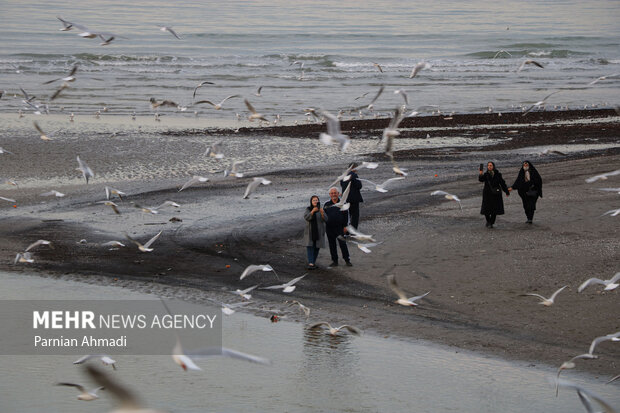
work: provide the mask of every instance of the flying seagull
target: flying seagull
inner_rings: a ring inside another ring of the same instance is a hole
[[[273,271],[277,278],[277,275],[274,270],[270,265],[266,264],[262,265],[249,265],[249,266],[245,268],[240,277],[240,280],[242,280],[249,275],[257,271],[262,271],[266,272]]]
[[[415,296],[408,299],[405,294],[400,288],[397,283],[394,275],[388,275],[388,284],[392,291],[396,293],[399,298],[395,303],[405,306],[416,306],[420,305],[415,301],[417,301],[427,296],[430,292],[430,291],[423,294],[419,296]]]
[[[180,38],[177,33],[171,28],[173,27],[165,26],[158,26],[161,32],[168,32],[178,39],[181,40],[181,36]]]
[[[431,193],[431,196],[442,195],[447,199],[455,201],[459,204],[461,211],[462,209],[462,207],[460,199],[456,195],[450,194],[444,191],[440,190],[436,190]]]
[[[350,139],[348,136],[341,133],[340,124],[338,118],[327,112],[323,112],[323,116],[326,118],[327,128],[327,133],[320,133],[319,139],[322,143],[326,145],[330,145],[336,143],[340,145],[340,149],[343,153],[346,150],[350,143]]]
[[[224,103],[225,102],[230,99],[240,97],[240,95],[231,95],[224,98],[221,102],[217,103],[213,103],[212,101],[207,100],[203,100],[196,102],[195,101],[195,105],[204,103],[212,105],[216,110],[221,110]]]
[[[296,288],[295,284],[306,276],[308,274],[303,274],[302,276],[298,277],[295,278],[283,284],[265,287],[260,288],[263,289],[282,289],[284,293],[289,293],[295,290]]]
[[[94,177],[94,174],[92,170],[85,162],[81,160],[79,156],[77,156],[77,161],[79,165],[80,166],[76,169],[80,171],[81,171],[83,176],[85,179],[87,184],[89,183],[89,179]]]
[[[584,181],[587,183],[592,183],[599,180],[607,180],[609,176],[613,176],[620,175],[620,169],[614,171],[605,173],[588,178]]]
[[[179,191],[180,192],[185,189],[189,187],[198,183],[203,183],[208,181],[209,179],[206,177],[199,176],[195,175],[180,188]]]
[[[416,64],[412,70],[411,74],[410,74],[409,78],[413,78],[417,76],[417,75],[421,70],[430,68],[432,66],[428,63],[424,62],[419,62],[421,63]]]
[[[377,184],[369,180],[365,179],[358,179],[361,181],[366,182],[375,187],[372,189],[378,192],[384,193],[388,192],[388,190],[384,188],[392,182],[405,179],[404,177],[394,177],[396,178],[391,178],[387,180],[380,184]]]
[[[248,199],[250,194],[256,190],[261,184],[263,185],[267,185],[271,184],[271,181],[261,177],[254,177],[252,181],[247,186],[244,194],[243,199]]]
[[[327,322],[319,322],[310,326],[309,329],[312,330],[319,328],[323,326],[327,327],[330,335],[334,336],[338,334],[342,330],[346,330],[355,335],[360,335],[361,331],[357,328],[353,326],[345,324],[335,328],[331,326],[331,324]]]
[[[195,98],[196,94],[198,89],[205,85],[214,85],[215,83],[208,81],[203,81],[197,85],[194,89],[193,94],[193,98]]]
[[[578,287],[578,293],[581,293],[584,289],[590,285],[595,284],[601,284],[606,286],[604,290],[608,291],[616,289],[620,284],[618,281],[620,281],[620,272],[617,272],[611,279],[607,280],[602,280],[598,278],[590,278],[583,283]]]
[[[516,72],[518,73],[524,69],[526,65],[532,65],[536,66],[540,68],[544,68],[545,67],[541,64],[533,60],[525,60],[519,67]]]
[[[103,386],[98,387],[88,392],[82,385],[78,384],[63,382],[61,382],[56,385],[68,386],[77,388],[81,393],[77,398],[78,400],[87,401],[92,401],[98,399],[97,391],[105,389]]]
[[[523,296],[533,296],[537,297],[542,300],[538,303],[540,304],[548,307],[554,304],[554,301],[557,295],[563,290],[569,286],[566,285],[557,290],[552,294],[550,298],[546,298],[540,295],[535,293],[529,293],[520,295]]]
[[[111,365],[114,370],[116,370],[116,361],[111,358],[110,356],[102,354],[97,354],[95,355],[88,355],[84,356],[73,362],[73,364],[82,364],[89,360],[94,359],[99,359],[105,366]]]
[[[143,252],[151,252],[155,249],[149,247],[160,237],[161,233],[162,235],[163,230],[162,230],[154,236],[148,241],[143,245],[138,241],[132,238],[127,234],[125,233],[126,238],[133,243],[137,245],[139,250]]]
[[[75,64],[72,68],[70,72],[67,76],[50,80],[43,83],[44,84],[48,84],[61,80],[65,82],[72,82],[76,80],[75,76],[74,76],[78,68],[78,64]]]

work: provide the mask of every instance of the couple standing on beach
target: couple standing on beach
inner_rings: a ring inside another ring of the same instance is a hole
[[[338,257],[337,242],[340,248],[343,258],[347,266],[352,266],[346,241],[341,238],[346,234],[348,224],[357,229],[359,222],[359,205],[363,200],[361,193],[362,183],[358,178],[355,164],[351,164],[350,179],[340,181],[343,193],[350,182],[349,194],[345,202],[349,203],[349,209],[343,211],[334,205],[340,202],[340,191],[335,186],[329,189],[330,200],[321,208],[319,197],[315,195],[311,196],[310,203],[303,214],[306,224],[304,232],[304,241],[307,251],[308,269],[315,269],[318,255],[320,248],[324,248],[326,237],[328,242],[332,261],[330,267],[338,266]]]
[[[482,215],[485,215],[487,228],[493,228],[497,215],[504,215],[504,208],[502,196],[502,190],[508,197],[513,189],[517,189],[519,196],[521,197],[523,206],[527,219],[526,223],[532,224],[538,198],[542,196],[542,178],[534,166],[527,160],[525,160],[514,183],[511,187],[507,186],[501,174],[496,168],[494,162],[488,162],[487,167],[487,171],[483,173],[483,164],[480,165],[479,174],[479,181],[484,183],[481,212]]]

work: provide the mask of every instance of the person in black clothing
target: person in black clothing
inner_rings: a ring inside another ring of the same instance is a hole
[[[518,176],[512,186],[508,188],[511,191],[517,188],[519,196],[522,200],[523,206],[527,219],[526,223],[532,224],[537,201],[540,196],[542,199],[542,178],[534,166],[527,160],[525,160],[519,172]]]
[[[483,173],[482,164],[479,173],[479,181],[484,183],[481,211],[480,213],[486,217],[486,226],[489,228],[493,228],[497,215],[504,215],[504,209],[501,191],[505,192],[508,197],[510,194],[508,188],[500,172],[495,168],[495,164],[492,162],[488,162],[487,167],[487,171]]]
[[[351,170],[348,175],[351,178],[340,182],[343,193],[349,184],[352,184],[346,201],[350,204],[349,210],[350,220],[350,224],[356,229],[358,228],[359,220],[359,204],[364,201],[361,194],[362,182],[358,178],[356,167],[357,167],[357,163],[352,163],[350,166]]]
[[[332,262],[329,266],[333,267],[338,265],[338,252],[336,242],[338,242],[344,260],[347,266],[352,266],[350,259],[348,248],[346,242],[338,237],[344,236],[349,217],[348,211],[342,211],[337,207],[332,206],[339,202],[339,192],[336,187],[332,187],[329,191],[330,200],[324,204],[324,210],[329,219],[326,222],[326,233],[328,241]]]

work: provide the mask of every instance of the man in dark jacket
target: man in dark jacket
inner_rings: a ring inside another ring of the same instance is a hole
[[[332,206],[339,202],[339,192],[336,187],[332,187],[329,191],[330,201],[326,202],[324,206],[324,210],[328,218],[326,222],[326,231],[332,262],[329,266],[333,267],[338,265],[338,254],[336,242],[339,244],[343,258],[347,266],[352,266],[350,259],[348,248],[346,242],[337,237],[345,235],[346,227],[348,224],[348,211],[342,211],[337,207]]]
[[[351,170],[348,175],[351,178],[340,182],[343,193],[345,191],[347,186],[351,183],[351,188],[346,202],[350,204],[349,210],[350,220],[350,224],[356,229],[358,228],[359,220],[359,204],[364,201],[361,194],[362,182],[358,178],[356,167],[358,166],[355,162],[350,165]]]

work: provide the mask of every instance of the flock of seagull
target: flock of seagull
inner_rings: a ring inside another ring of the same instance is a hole
[[[389,192],[387,187],[405,179],[408,174],[394,159],[394,141],[399,135],[399,125],[407,115],[408,95],[403,89],[393,92],[402,96],[404,104],[396,108],[389,124],[383,131],[379,144],[384,146],[384,152],[390,160],[392,171],[396,176],[379,183],[364,179],[365,188],[381,193]],[[87,366],[87,372],[99,386],[90,391],[80,384],[61,382],[57,385],[73,387],[80,391],[79,400],[88,401],[97,400],[99,391],[109,391],[120,400],[123,411],[136,411],[138,405],[134,397],[108,374],[92,366]],[[560,366],[555,382],[556,388],[562,387],[576,390],[585,407],[593,400],[607,411],[614,411],[605,401],[591,392],[559,377],[563,370],[575,368],[577,360],[595,359],[594,348],[603,341],[620,342],[620,331],[594,339],[588,352],[574,357]],[[267,359],[225,348],[185,352],[177,336],[177,342],[172,351],[172,358],[183,370],[202,370],[192,358],[218,355],[266,365],[272,362]],[[309,108],[304,111],[318,121],[326,122],[326,130],[317,137],[324,145],[335,145],[344,153],[351,144],[351,139],[342,132],[340,125],[342,110],[336,116],[325,110]],[[294,292],[307,273],[284,282],[263,287],[259,284],[229,292],[246,301],[220,304],[225,315],[232,315],[236,309],[249,303],[256,289],[279,290],[286,295]],[[120,37],[114,33],[91,31],[87,27],[57,17],[63,26],[60,30],[65,31],[76,29],[80,38],[101,38],[103,47]],[[415,308],[430,292],[410,297],[401,289],[393,275],[388,275],[387,284],[396,297],[395,304]],[[364,234],[349,225],[345,241],[355,244],[363,253],[371,253],[371,249],[381,244],[372,235]],[[38,240],[16,255],[14,264],[34,263],[33,251],[41,247],[54,248],[53,243],[47,240]],[[351,334],[360,335],[361,329],[347,324],[335,327],[325,320],[308,325],[311,330],[325,329],[332,336],[346,331]],[[117,198],[122,202],[128,195],[121,190],[105,186],[105,200],[96,202],[112,209],[115,214],[121,214],[122,208],[112,199]],[[577,287],[580,294],[589,286],[604,285],[607,292],[619,287],[620,272],[609,279],[590,278]],[[143,253],[153,253],[155,243],[162,235],[163,229],[146,241],[139,241],[125,233],[125,238]],[[44,82],[50,84],[61,81],[61,87],[48,98],[52,102],[74,81],[79,66],[75,65],[66,76]],[[258,272],[271,272],[279,279],[273,267],[268,264],[251,264],[240,275],[240,281]],[[263,177],[252,177],[243,193],[243,199],[249,199],[250,195],[262,185],[269,185],[273,183]],[[37,103],[34,97],[22,89],[23,103],[37,114],[48,110],[47,104]],[[157,207],[146,207],[133,203],[133,207],[147,214],[158,214],[161,209],[166,207],[179,208],[179,204],[171,200],[166,200]],[[82,364],[95,359],[116,369],[116,363],[109,355],[86,355],[73,363]],[[84,160],[77,156],[78,170],[88,185],[95,177],[95,173]],[[548,298],[535,293],[527,293],[522,295],[538,297],[542,306],[551,307],[560,293],[569,286],[565,285],[556,291]],[[209,145],[204,155],[222,161],[225,157],[221,141]],[[269,122],[266,116],[258,112],[248,99],[244,98],[244,102],[249,112],[248,121]],[[183,106],[171,100],[150,98],[152,109],[170,107],[182,110]],[[244,161],[235,161],[223,171],[225,177],[243,178],[244,174],[239,170]],[[210,104],[214,110],[221,110],[227,100],[244,97],[237,95],[230,95],[220,101],[203,99],[192,104]],[[180,186],[179,191],[208,182],[208,177],[195,175]],[[430,195],[443,197],[458,204],[463,210],[459,196],[440,190],[435,190]],[[350,181],[339,202],[332,207],[345,211],[351,206],[346,201],[351,185]],[[286,301],[288,306],[296,305],[308,320],[312,310],[297,300]],[[426,62],[419,62],[412,70],[409,77],[413,78],[432,66]],[[620,174],[620,169],[586,179],[588,184]],[[545,105],[549,97],[561,91],[554,91],[524,111],[523,115]],[[520,72],[528,66],[544,68],[542,64],[533,60],[525,60],[516,71]],[[35,121],[34,127],[44,141],[54,141],[54,135],[45,133]],[[370,103],[354,109],[370,109],[384,91],[382,85]],[[331,186],[350,179],[351,166],[338,177]],[[112,248],[126,247],[121,241],[111,240],[100,245]],[[159,26],[160,30],[169,33],[177,39],[183,40],[170,26]],[[375,169],[380,165],[373,162],[362,162],[357,168]],[[204,80],[193,89],[193,100],[200,88],[214,83]],[[44,196],[65,197],[64,193],[54,190],[40,194]],[[11,156],[12,152],[0,147],[0,156]],[[616,216],[620,214],[619,208],[602,214]],[[592,84],[620,74],[614,74],[595,79]],[[620,188],[600,188],[604,191],[620,193]],[[372,63],[382,73],[384,68],[378,63]],[[14,199],[0,197],[4,201],[15,203]],[[303,62],[292,62],[300,66],[303,75]],[[260,97],[262,86],[253,95]],[[4,180],[7,184],[17,185],[14,181]],[[172,313],[162,300],[167,312]],[[616,376],[608,382],[614,381],[620,376]],[[367,93],[355,99],[366,97]]]

